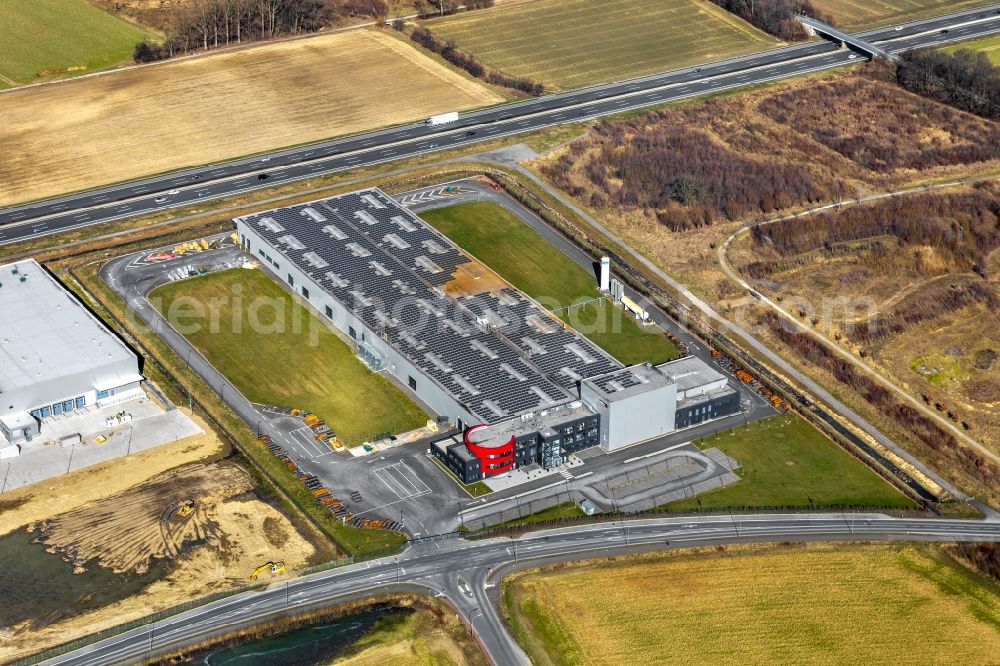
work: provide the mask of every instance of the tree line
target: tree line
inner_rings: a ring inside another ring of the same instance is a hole
[[[132,56],[137,63],[150,62],[197,50],[206,50],[227,45],[314,32],[335,24],[348,17],[370,17],[374,19],[384,19],[399,9],[397,0],[192,0],[172,10],[164,30],[165,36],[161,44],[142,42],[136,45]],[[440,13],[453,13],[461,7],[468,9],[479,9],[492,6],[494,0],[466,0],[460,3],[453,0],[417,0],[413,5],[417,13],[423,15],[436,15]]]
[[[807,30],[795,17],[802,14],[808,15],[832,25],[834,21],[833,17],[821,12],[808,0],[710,0],[715,4],[764,31],[785,41],[802,41],[809,37]]]
[[[931,99],[992,120],[1000,119],[1000,68],[992,65],[985,53],[962,49],[951,55],[932,48],[906,52],[902,56],[904,64],[897,67],[896,78],[899,84],[906,89]]]
[[[1000,126],[970,117],[950,107],[908,94],[892,83],[893,73],[886,74],[877,66],[861,68],[858,75],[830,80],[768,96],[757,106],[760,112],[779,123],[786,125],[874,172],[885,174],[901,168],[921,169],[979,162],[1000,158]],[[928,138],[928,128],[945,128],[947,140],[933,134]]]
[[[419,26],[410,31],[410,39],[428,50],[437,54],[452,64],[464,70],[473,76],[494,85],[521,91],[531,95],[541,95],[544,91],[544,84],[525,77],[510,75],[485,65],[474,56],[458,49],[454,41],[444,41],[425,28]],[[404,26],[395,22],[394,27],[398,30],[402,30]]]
[[[899,197],[876,203],[848,207],[835,211],[828,211],[805,217],[784,220],[754,227],[753,235],[758,247],[770,249],[786,258],[821,249],[830,252],[834,245],[887,235],[893,236],[907,246],[931,246],[952,261],[958,271],[974,271],[983,277],[988,277],[988,256],[1000,246],[1000,187],[990,183],[983,183],[970,192],[931,193]],[[760,261],[747,267],[748,273],[755,278],[765,278],[779,268],[776,262]]]
[[[750,156],[712,137],[710,133],[685,120],[686,110],[668,109],[632,119],[600,122],[587,138],[571,144],[569,151],[545,168],[546,175],[572,196],[589,198],[589,204],[596,208],[611,206],[652,210],[660,224],[674,232],[708,225],[721,218],[735,220],[751,214],[769,213],[798,204],[823,200],[846,193],[845,184],[821,182],[804,165],[785,162],[775,158]],[[585,178],[591,187],[577,185],[579,177]],[[705,107],[718,107],[710,101]]]

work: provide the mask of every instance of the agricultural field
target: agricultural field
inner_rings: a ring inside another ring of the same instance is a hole
[[[45,86],[10,91],[0,95],[0,141],[6,158],[0,162],[0,205],[12,204],[188,166],[193,166],[427,117],[444,109],[467,109],[501,101],[500,95],[439,63],[394,36],[378,30],[355,30],[183,59]]]
[[[722,551],[690,551],[605,562],[587,562],[512,574],[505,578],[502,607],[515,635],[536,664],[565,666],[576,664],[674,664],[682,654],[684,664],[761,663],[829,664],[832,659],[862,664],[919,663],[991,664],[1000,650],[1000,588],[962,566],[937,547],[904,544],[868,546],[750,547]]]
[[[661,363],[678,357],[676,348],[658,329],[646,330],[622,310],[599,294],[595,274],[584,269],[513,214],[497,204],[486,202],[472,202],[422,212],[421,217],[511,284],[526,293],[626,365],[644,362]]]
[[[1000,67],[1000,34],[988,37],[964,42],[941,49],[948,53],[953,53],[959,50],[971,50],[981,52],[986,54],[992,64]]]
[[[752,507],[815,507],[864,506],[901,508],[914,508],[915,504],[890,485],[860,461],[847,453],[799,416],[791,413],[772,417],[695,441],[700,449],[716,448],[741,463],[739,483],[702,494],[695,498],[671,503],[664,507],[671,511]]]
[[[0,506],[0,567],[19,574],[0,579],[0,592],[6,600],[0,613],[0,625],[8,629],[0,646],[0,660],[5,662],[202,596],[246,584],[253,569],[264,561],[282,560],[290,570],[338,557],[330,543],[309,528],[296,524],[259,496],[249,472],[225,458],[230,449],[204,425],[205,433],[4,493]],[[178,513],[181,503],[192,501],[193,510],[185,515]]]
[[[492,9],[427,21],[424,25],[439,37],[456,42],[459,49],[508,74],[528,77],[544,83],[547,88],[565,90],[732,57],[776,47],[780,42],[704,0],[533,0]]]
[[[1000,284],[995,264],[1000,246],[1000,183],[993,181],[976,187],[940,193],[918,194],[768,225],[755,236],[745,235],[729,255],[744,276],[769,295],[795,309],[825,302],[826,308],[819,311],[822,329],[852,352],[864,353],[868,360],[958,424],[964,423],[974,438],[1000,451],[1000,320],[994,315],[1000,307]]]
[[[427,418],[413,402],[385,378],[370,371],[341,338],[263,272],[236,269],[164,285],[150,294],[150,301],[252,402],[302,408],[314,413],[333,428],[339,439],[349,446],[357,445],[382,432],[401,433],[423,426]]]
[[[839,27],[854,30],[879,27],[895,23],[905,23],[928,17],[946,14],[980,6],[985,6],[993,4],[991,0],[811,0],[813,5],[819,10],[834,17]]]
[[[0,45],[0,88],[92,72],[131,62],[132,51],[137,43],[155,37],[152,33],[115,17],[85,0],[0,0],[0,23],[3,27],[4,38]],[[0,109],[6,107],[2,99]]]

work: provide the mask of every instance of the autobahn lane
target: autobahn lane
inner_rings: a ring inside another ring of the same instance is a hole
[[[0,210],[0,244],[259,189],[281,183],[387,162],[568,123],[844,65],[855,61],[857,56],[826,42],[810,43],[655,75],[607,84],[464,114],[457,123],[435,127],[418,123],[275,152],[266,156],[235,160]],[[996,6],[864,33],[864,38],[894,52],[1000,32],[1000,4]]]
[[[688,517],[598,523],[529,533],[516,540],[499,538],[471,541],[456,539],[415,543],[397,558],[389,557],[305,576],[264,590],[243,593],[202,606],[151,625],[140,627],[44,662],[80,666],[132,663],[267,621],[387,591],[410,591],[445,597],[462,613],[495,664],[524,663],[523,653],[507,633],[496,611],[496,575],[507,568],[573,560],[625,552],[726,543],[826,540],[835,541],[896,540],[923,541],[1000,541],[1000,522],[892,518],[879,514],[801,514]]]

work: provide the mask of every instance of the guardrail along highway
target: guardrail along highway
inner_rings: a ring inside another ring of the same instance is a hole
[[[684,69],[552,95],[463,114],[457,122],[441,125],[412,124],[274,152],[269,154],[165,174],[32,203],[0,209],[0,245],[99,223],[222,197],[310,177],[397,160],[564,124],[850,64],[863,57],[823,40]],[[861,33],[856,38],[891,53],[1000,33],[1000,4]]]

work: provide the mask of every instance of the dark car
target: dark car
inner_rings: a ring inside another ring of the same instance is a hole
[[[266,173],[262,173],[257,175],[258,180],[265,180],[268,178],[268,174]]]

